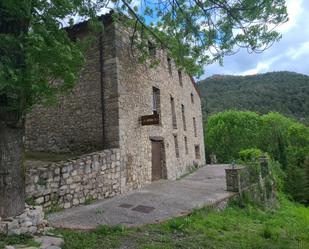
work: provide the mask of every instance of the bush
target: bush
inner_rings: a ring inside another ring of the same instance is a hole
[[[252,161],[253,158],[257,158],[261,155],[261,151],[265,151],[274,161],[278,161],[281,164],[286,176],[285,178],[284,189],[293,199],[303,203],[309,204],[309,128],[303,124],[277,113],[270,113],[260,116],[253,112],[233,111],[226,111],[209,117],[206,127],[205,141],[206,147],[206,157],[212,153],[216,154],[217,158],[220,163],[229,163],[233,160],[239,158],[244,161]]]
[[[205,137],[206,151],[208,157],[212,152],[216,154],[217,158],[220,163],[229,163],[234,160],[238,158],[238,154],[240,150],[248,148],[256,147],[259,138],[258,138],[260,123],[259,116],[252,112],[227,111],[225,112],[219,113],[209,117],[208,121],[206,125],[206,133]]]
[[[239,152],[239,156],[240,160],[245,161],[255,161],[261,157],[263,153],[260,149],[252,148],[250,149],[246,149],[242,150]]]

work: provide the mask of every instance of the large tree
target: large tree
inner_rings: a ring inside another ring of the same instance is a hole
[[[149,57],[147,48],[150,40],[154,46],[166,48],[179,67],[183,67],[187,72],[193,75],[200,75],[205,64],[210,63],[216,60],[222,61],[223,56],[235,52],[235,48],[244,47],[251,52],[261,52],[281,37],[274,28],[287,20],[285,0],[159,0],[138,2],[137,6],[130,0],[48,0],[0,0],[0,216],[5,217],[21,213],[24,207],[24,181],[22,164],[23,154],[23,148],[24,118],[26,113],[34,104],[43,102],[47,103],[60,93],[71,89],[78,78],[78,73],[83,64],[85,47],[83,41],[71,41],[67,32],[62,26],[74,25],[74,17],[90,19],[89,24],[99,24],[96,16],[103,7],[111,6],[116,10],[114,15],[115,21],[121,21],[132,28],[132,45],[139,49],[138,55],[142,62]]]

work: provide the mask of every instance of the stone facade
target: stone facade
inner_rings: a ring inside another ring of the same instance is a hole
[[[100,83],[99,54],[97,40],[88,50],[86,57],[87,62],[82,70],[78,83],[72,93],[59,97],[59,104],[53,107],[47,108],[38,105],[27,117],[26,122],[26,148],[33,151],[65,152],[78,151],[91,151],[102,149],[102,113]]]
[[[168,179],[175,179],[185,173],[194,164],[203,165],[205,162],[201,103],[199,95],[190,76],[182,72],[182,82],[180,82],[177,67],[171,60],[171,73],[170,73],[166,51],[162,50],[156,50],[156,56],[162,61],[157,67],[151,68],[144,64],[139,64],[132,56],[130,48],[130,34],[120,27],[116,27],[116,54],[118,73],[119,113],[120,149],[131,159],[126,167],[127,171],[127,185],[135,188],[147,183],[151,182],[152,155],[151,150],[151,140],[157,138],[161,138],[164,145],[165,155],[165,165]],[[160,125],[142,126],[139,120],[140,116],[152,114],[153,109],[153,87],[160,90]],[[171,109],[171,97],[173,98],[175,109],[176,122],[177,128],[173,127],[173,117]],[[178,143],[179,157],[177,158],[175,150],[174,136],[177,136]],[[195,145],[198,145],[200,149],[200,158],[196,158],[195,151]],[[185,128],[182,118],[182,105],[184,106],[185,124]],[[197,133],[195,137],[193,120],[195,117],[196,129]],[[186,152],[185,143],[185,136],[187,140],[188,152]]]
[[[84,204],[97,199],[101,199],[114,196],[121,193],[122,186],[125,182],[123,165],[125,165],[125,156],[122,156],[119,149],[112,149],[84,155],[75,159],[53,163],[43,163],[38,167],[26,167],[26,195],[28,200],[47,209],[69,208],[80,204]]]
[[[97,42],[92,46],[87,54],[87,61],[78,83],[72,95],[62,97],[58,108],[47,108],[38,107],[27,117],[26,138],[27,150],[61,152],[90,150],[94,148],[102,148],[107,149],[116,148],[122,156],[121,165],[116,166],[117,172],[121,172],[121,181],[117,180],[121,187],[113,190],[112,195],[138,188],[151,182],[153,178],[152,173],[153,164],[152,141],[161,141],[161,156],[162,178],[174,179],[186,173],[191,167],[205,164],[201,101],[192,78],[183,71],[179,70],[173,61],[168,59],[166,51],[157,49],[156,56],[162,61],[157,67],[151,68],[148,63],[139,64],[131,53],[130,44],[130,34],[127,30],[105,18],[104,33],[96,35]],[[153,105],[154,89],[158,90],[157,109],[160,121],[158,125],[141,125],[141,116],[154,114]],[[66,207],[74,203],[81,203],[81,196],[74,198],[74,190],[69,190],[67,200],[59,201]],[[100,199],[105,195],[105,189],[110,187],[110,182],[100,181],[100,186],[98,191],[93,190]],[[87,29],[83,23],[75,29],[75,36],[83,36]],[[88,163],[80,163],[76,161],[69,166],[82,171],[87,167]],[[55,175],[49,186],[52,182],[56,191],[61,181],[67,181]],[[111,172],[99,171],[87,175],[88,182],[97,175],[111,174]],[[43,205],[49,202],[44,196]],[[58,167],[50,164],[47,168]],[[75,177],[69,174],[69,179]]]

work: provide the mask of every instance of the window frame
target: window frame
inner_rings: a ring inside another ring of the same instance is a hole
[[[177,129],[177,120],[176,111],[175,104],[175,100],[171,95],[170,98],[171,107],[172,121],[172,125],[173,129]]]
[[[195,158],[196,160],[200,160],[201,159],[200,146],[199,144],[195,144],[194,146],[195,154]]]
[[[179,158],[180,156],[179,149],[179,145],[178,138],[177,134],[173,134],[174,140],[175,154],[176,158]]]
[[[168,67],[169,75],[172,76],[172,60],[168,55],[167,58],[167,63]]]

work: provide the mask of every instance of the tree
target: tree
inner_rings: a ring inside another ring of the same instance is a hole
[[[21,213],[24,207],[24,190],[22,162],[23,148],[22,138],[23,134],[25,113],[36,103],[50,103],[59,93],[72,89],[78,77],[78,73],[84,62],[84,47],[82,41],[72,41],[63,26],[64,20],[71,26],[74,22],[74,17],[78,16],[89,20],[88,24],[99,24],[96,15],[98,11],[110,3],[106,0],[6,0],[0,2],[0,201],[0,216],[9,216]],[[122,21],[122,25],[128,25],[132,27],[132,43],[140,50],[139,56],[143,62],[147,56],[146,50],[149,39],[156,45],[168,49],[170,55],[178,65],[194,76],[201,74],[203,66],[216,60],[222,61],[223,56],[233,52],[235,47],[246,47],[250,51],[260,52],[270,46],[273,42],[278,40],[281,36],[272,28],[287,20],[285,2],[278,0],[222,0],[218,1],[208,0],[174,0],[142,2],[138,7],[133,6],[130,0],[113,0],[113,7],[117,10],[114,15],[115,21]]]
[[[206,151],[206,155],[211,155],[209,154],[215,153],[220,163],[230,163],[234,160],[238,159],[240,151],[246,149],[253,148],[257,148],[259,139],[261,122],[260,117],[256,113],[250,112],[246,112],[236,111],[230,110],[210,116],[208,120],[207,120],[205,136]]]

